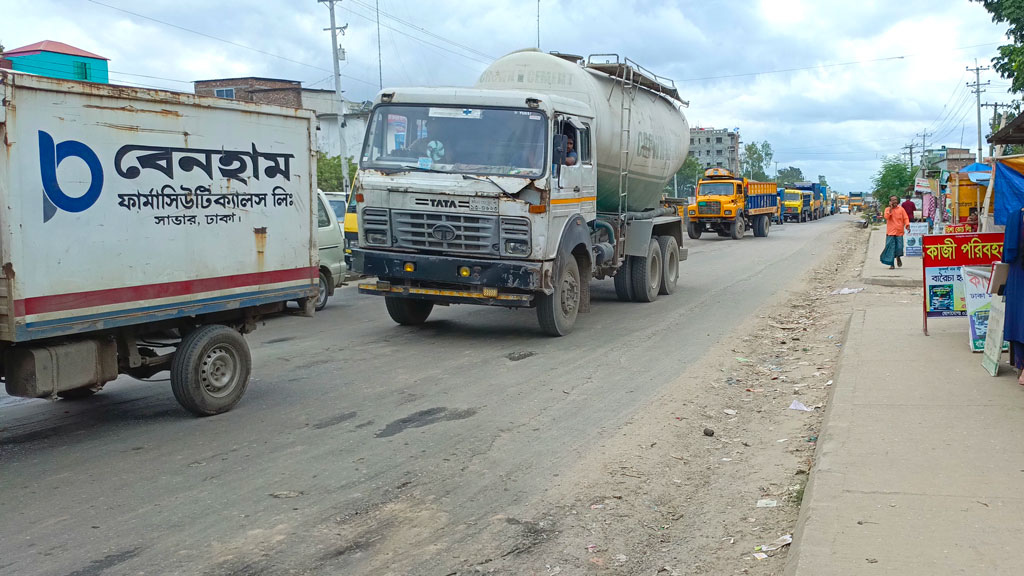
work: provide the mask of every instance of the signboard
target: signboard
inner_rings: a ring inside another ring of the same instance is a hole
[[[999,369],[999,360],[1004,347],[1003,343],[1005,304],[1002,297],[992,299],[990,306],[989,319],[982,361],[982,365],[991,376],[997,376]]]
[[[923,235],[923,272],[924,302],[923,329],[927,336],[927,318],[934,317],[967,316],[964,292],[964,284],[961,267],[966,266],[988,266],[1001,260],[1003,245],[1003,235],[998,233],[972,233],[951,235]]]
[[[909,224],[909,232],[905,236],[905,255],[919,257],[923,255],[922,244],[923,236],[928,233],[928,222],[913,222]]]
[[[989,279],[987,273],[980,274],[974,269],[964,266],[963,271],[965,293],[966,309],[969,320],[969,337],[972,352],[981,352],[985,349],[992,299],[992,295],[989,291]],[[1004,350],[1008,350],[1009,343],[1005,342],[1003,346]]]
[[[944,232],[946,234],[972,233],[971,225],[965,223],[963,224],[957,224],[953,225],[949,224],[945,225]]]
[[[920,194],[926,194],[931,192],[931,188],[930,186],[929,179],[925,178],[915,178],[915,187],[914,192]]]

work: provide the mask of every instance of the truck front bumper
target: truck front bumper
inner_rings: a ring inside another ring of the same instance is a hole
[[[353,259],[356,271],[364,275],[378,277],[378,281],[359,285],[359,293],[400,296],[452,303],[474,303],[515,307],[532,305],[535,293],[551,293],[551,263],[515,260],[489,260],[410,253],[399,253],[353,248]],[[469,268],[469,276],[459,275],[462,268]]]

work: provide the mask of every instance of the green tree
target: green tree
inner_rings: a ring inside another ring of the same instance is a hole
[[[790,185],[805,180],[801,169],[791,166],[779,170],[777,177],[777,182],[784,185]]]
[[[1010,92],[1019,93],[1024,93],[1024,47],[1024,0],[970,0],[981,4],[992,16],[993,22],[1008,25],[1007,35],[1012,43],[999,47],[997,56],[992,59],[994,69],[1004,78],[1011,81]]]
[[[828,185],[827,181],[826,176],[822,175],[818,175],[818,180],[820,185],[825,186],[827,187]]]
[[[671,179],[666,187],[666,191],[673,196],[678,197],[693,195],[697,179],[702,172],[701,166],[698,160],[694,157],[688,155],[681,168],[677,171],[674,181]],[[673,186],[678,186],[678,190],[673,190]]]
[[[773,151],[769,142],[765,141],[759,142],[755,141],[744,145],[741,163],[743,168],[742,172],[743,176],[756,181],[767,181],[769,178],[767,172],[773,157]]]
[[[340,156],[327,156],[324,152],[318,151],[317,156],[317,182],[320,189],[324,191],[344,191],[344,185],[342,161]],[[353,180],[358,167],[354,162],[353,157],[348,157],[349,183]]]
[[[891,196],[903,197],[912,185],[917,171],[917,166],[912,170],[904,163],[900,157],[895,155],[885,157],[882,162],[882,166],[872,179],[873,190],[872,195],[881,206],[887,205]]]

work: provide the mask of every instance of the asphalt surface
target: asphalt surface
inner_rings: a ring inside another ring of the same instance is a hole
[[[416,565],[418,574],[449,574],[454,556],[481,543],[472,526],[499,513],[512,517],[561,481],[559,475],[592,450],[761,305],[777,297],[825,253],[829,235],[852,221],[844,214],[809,223],[773,227],[769,238],[687,240],[679,291],[649,304],[617,302],[611,279],[592,284],[593,312],[581,316],[571,336],[550,339],[539,332],[534,312],[464,306],[436,308],[426,326],[410,328],[392,324],[380,299],[343,288],[315,318],[285,317],[269,320],[249,337],[255,366],[248,392],[234,411],[212,418],[194,418],[176,405],[167,383],[120,379],[86,401],[15,400],[0,395],[0,574],[92,576],[103,574],[362,574],[370,553],[389,555],[397,565]],[[345,528],[413,490],[422,508],[411,505],[354,536]],[[400,523],[423,527],[427,534],[374,549],[374,543]]]

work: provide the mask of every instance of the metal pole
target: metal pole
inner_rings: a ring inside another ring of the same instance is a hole
[[[537,49],[540,50],[540,0],[537,0]]]
[[[378,57],[379,79],[379,89],[383,89],[382,74],[382,63],[381,48],[380,25],[380,21],[379,0],[376,0],[377,37],[378,49]]]
[[[338,46],[338,31],[335,18],[335,2],[341,0],[317,0],[323,3],[327,3],[330,15],[330,29],[331,33],[334,76],[336,97],[338,101],[337,121],[339,136],[340,156],[343,174],[342,173],[344,191],[349,193],[349,180],[348,175],[349,169],[344,130],[344,122],[345,104],[341,86],[341,82]]]

